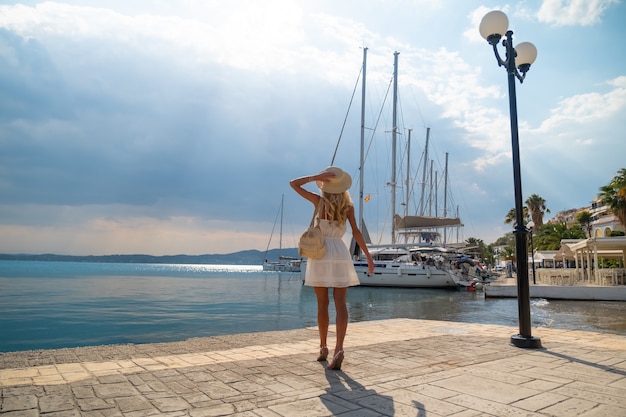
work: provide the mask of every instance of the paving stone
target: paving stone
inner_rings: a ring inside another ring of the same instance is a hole
[[[190,411],[189,415],[192,417],[209,417],[228,416],[232,416],[236,412],[235,407],[231,404],[226,404],[222,403],[222,404],[212,407],[194,409]]]
[[[579,416],[594,409],[597,405],[595,403],[579,398],[567,398],[567,399],[559,403],[541,410],[541,412],[549,415],[560,416]]]
[[[357,410],[350,411],[341,414],[341,417],[379,417],[382,415],[377,411],[365,409],[359,409]],[[414,412],[410,413],[412,414],[395,414],[398,415],[412,415],[416,413]],[[438,416],[434,416],[432,417],[436,417]],[[419,414],[415,414],[418,415],[419,417]]]
[[[152,405],[160,411],[163,412],[169,412],[173,411],[186,410],[191,408],[190,404],[183,399],[179,397],[165,397],[163,398],[158,398],[151,400]]]
[[[169,381],[165,383],[168,392],[172,392],[180,395],[184,394],[193,393],[195,389],[195,386],[191,387],[186,386],[183,381]]]
[[[0,409],[3,413],[6,412],[21,411],[34,409],[36,410],[38,406],[38,400],[36,396],[31,394],[27,394],[19,396],[13,396],[3,397],[2,406]]]
[[[461,407],[480,412],[481,416],[514,417],[538,417],[540,416],[545,417],[545,414],[533,412],[509,405],[494,401],[491,401],[468,394],[462,394],[448,399],[448,401]],[[568,416],[573,414],[553,414],[556,416]]]
[[[140,396],[136,396],[132,397],[127,397],[116,399],[116,403],[122,413],[127,413],[132,411],[149,410],[155,412],[156,410],[149,401]]]
[[[396,408],[401,404],[407,405],[419,410],[428,411],[428,414],[433,413],[437,413],[441,415],[452,415],[460,412],[464,410],[464,408],[444,400],[425,395],[425,390],[415,392],[410,388],[393,391],[389,393],[389,397],[396,406]]]
[[[281,416],[273,411],[266,408],[263,408],[255,410],[255,414],[256,414],[260,417],[281,417]]]
[[[626,416],[626,408],[619,407],[611,405],[600,405],[588,411],[583,413],[579,414],[579,417],[609,417]]]
[[[109,403],[102,399],[95,397],[90,398],[77,399],[77,403],[81,411],[88,412],[93,411],[97,411],[106,409],[115,408],[113,404]]]
[[[246,411],[244,412],[239,412],[231,415],[231,417],[259,417],[259,414],[250,411]]]
[[[138,395],[138,391],[129,382],[125,381],[125,382],[102,384],[97,384],[93,386],[94,390],[96,396],[103,399],[125,397]]]
[[[468,373],[451,378],[431,383],[433,385],[460,393],[471,391],[473,395],[479,398],[505,403],[509,403],[538,394],[539,391],[510,384],[495,380],[485,378]]]
[[[127,417],[122,415],[122,414],[118,409],[114,408],[109,408],[111,409],[107,409],[95,410],[81,413],[81,417]]]
[[[39,399],[39,409],[41,413],[51,413],[55,412],[73,410],[76,408],[76,404],[72,396],[66,395],[48,395],[50,396],[45,396]]]
[[[338,415],[352,410],[344,407],[329,399],[325,401],[319,398],[312,398],[310,399],[303,400],[272,406],[268,408],[271,410],[277,412],[280,416],[299,417],[325,417],[333,415]]]
[[[184,375],[192,381],[197,382],[203,382],[208,381],[215,380],[215,376],[214,378],[210,373],[202,371],[192,371],[188,372],[184,372]]]
[[[126,417],[157,417],[157,416],[161,417],[170,413],[163,413],[155,409],[150,409],[152,410],[141,410],[124,412],[123,416]],[[187,415],[185,414],[178,414],[181,415]],[[174,414],[169,414],[172,415],[176,415]]]
[[[235,396],[240,392],[232,388],[228,385],[219,381],[210,381],[208,382],[202,382],[197,385],[199,390],[207,395],[213,399],[222,399]]]
[[[474,410],[466,409],[463,411],[449,415],[448,417],[487,417],[492,416],[494,415],[488,414]]]
[[[31,410],[10,411],[9,411],[5,413],[3,411],[2,416],[5,417],[40,417],[39,413],[37,409],[29,409]]]
[[[100,384],[107,384],[122,383],[126,383],[129,379],[122,375],[106,375],[104,376],[98,377],[97,379]]]
[[[72,387],[72,391],[73,395],[77,398],[91,398],[96,396],[92,387],[82,386],[78,386],[80,387]]]
[[[48,413],[45,414],[45,417],[80,417],[81,415],[79,411],[75,409],[71,409],[73,410],[65,410],[56,412]]]
[[[544,392],[533,396],[516,402],[511,405],[513,405],[520,408],[532,411],[539,411],[546,408],[553,406],[562,402],[569,398],[566,396],[551,392]]]

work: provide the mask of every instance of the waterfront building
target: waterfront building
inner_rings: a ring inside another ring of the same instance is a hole
[[[604,203],[601,199],[595,198],[592,202],[591,211],[593,221],[592,224],[592,235],[595,237],[609,237],[613,231],[619,231],[624,232],[625,230],[624,225],[621,225],[618,219]]]
[[[591,206],[563,210],[559,212],[552,218],[545,223],[551,224],[560,224],[565,223],[568,228],[577,223],[576,217],[581,212],[588,211],[592,214],[591,233],[591,237],[609,237],[613,231],[624,232],[625,228],[620,223],[617,217],[612,213],[610,209],[600,198],[597,197],[592,200]]]

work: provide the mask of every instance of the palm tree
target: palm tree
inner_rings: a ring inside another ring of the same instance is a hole
[[[532,194],[525,202],[535,227],[539,227],[543,225],[543,217],[545,213],[550,213],[550,210],[546,206],[546,202],[543,198],[536,194]]]
[[[507,214],[504,220],[505,225],[506,224],[516,224],[516,212],[515,208],[511,208]],[[523,208],[523,212],[524,222],[525,224],[529,223],[530,219],[528,209],[528,207],[524,206]]]
[[[587,233],[587,237],[591,238],[592,224],[591,224],[593,220],[592,218],[592,214],[588,211],[587,210],[583,210],[576,215],[576,220],[580,225],[582,227],[585,229]]]
[[[500,253],[501,256],[506,259],[512,259],[514,260],[516,255],[515,253],[515,249],[514,245],[510,245],[505,247],[504,247]]]
[[[469,248],[470,248],[469,253],[473,254],[477,254],[481,260],[485,262],[490,262],[488,261],[489,255],[489,251],[487,247],[482,239],[474,238],[475,237],[470,237],[465,241]]]
[[[604,186],[600,187],[600,192],[598,196],[610,209],[612,212],[618,219],[622,226],[626,226],[626,168],[621,168],[610,183]]]
[[[481,239],[476,238],[472,237],[470,237],[465,241],[468,246],[473,247],[480,248],[484,246],[484,241]]]
[[[576,224],[569,228],[567,227],[566,223],[561,223],[557,224],[547,224],[537,229],[534,239],[534,244],[537,250],[557,250],[561,245],[561,239],[581,239],[585,238],[585,232],[579,224]]]

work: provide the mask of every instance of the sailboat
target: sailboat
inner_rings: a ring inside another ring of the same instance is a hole
[[[392,236],[390,244],[372,245],[368,242],[367,247],[375,262],[374,274],[369,275],[367,262],[361,257],[355,256],[354,265],[360,280],[360,285],[365,286],[412,287],[419,288],[455,288],[462,285],[463,275],[456,258],[456,252],[441,241],[441,235],[437,230],[443,229],[445,238],[446,228],[462,226],[459,217],[431,217],[422,215],[410,217],[406,211],[404,217],[395,214],[396,184],[395,156],[397,128],[397,84],[398,52],[394,52],[393,124],[392,135],[392,176],[389,183],[392,189],[391,201],[392,211]],[[366,230],[363,218],[363,174],[364,118],[362,109],[361,124],[361,147],[359,224],[362,230]],[[367,48],[364,48],[362,90],[364,96],[365,90],[365,72]],[[405,239],[404,244],[397,241],[397,235],[403,235]],[[408,192],[405,207],[408,207]],[[422,199],[424,193],[422,188]]]
[[[282,255],[282,238],[284,203],[284,195],[282,195],[278,214],[280,219],[279,246],[279,256],[278,261],[268,261],[266,257],[271,241],[271,235],[265,254],[265,258],[263,264],[263,271],[295,272],[299,273],[301,270],[302,259]],[[277,225],[275,220],[274,227]]]

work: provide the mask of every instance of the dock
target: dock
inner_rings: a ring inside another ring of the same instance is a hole
[[[595,285],[586,283],[574,284],[551,285],[540,282],[536,284],[529,282],[529,293],[531,298],[555,299],[560,300],[595,301],[626,301],[626,285]],[[483,289],[487,298],[517,298],[517,282],[516,278],[511,278],[499,277],[497,280],[484,286]]]
[[[532,285],[529,285],[529,293],[531,298],[590,301],[626,301],[626,286],[617,286],[613,287],[588,285],[574,286],[533,285]],[[486,285],[484,289],[486,297],[497,298],[517,298],[517,286],[513,284],[506,284],[504,285]]]
[[[315,359],[319,348],[316,328],[199,338],[179,342],[136,345],[132,344],[18,352],[0,354],[0,416],[121,416],[125,417],[156,416],[314,417],[319,416],[368,417],[378,416],[459,417],[486,416],[626,416],[626,336],[548,328],[533,328],[533,336],[541,338],[543,349],[524,349],[511,346],[510,337],[518,332],[517,326],[508,326],[397,318],[389,320],[350,323],[345,345],[346,357],[341,371],[330,371]],[[331,330],[329,342],[335,340]]]

